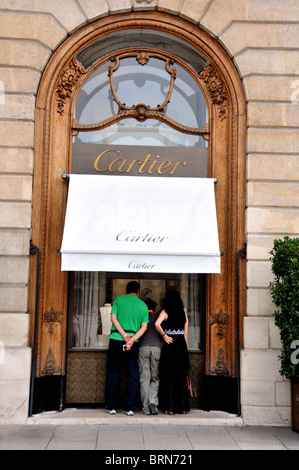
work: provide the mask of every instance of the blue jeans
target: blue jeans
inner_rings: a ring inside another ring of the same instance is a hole
[[[123,351],[124,341],[110,339],[107,358],[106,383],[106,388],[105,392],[106,398],[106,405],[108,410],[119,408],[120,402],[120,376],[122,364],[124,363],[127,380],[127,387],[124,408],[125,411],[133,410],[136,399],[139,389],[139,376],[138,359],[139,343],[134,343],[130,351]]]

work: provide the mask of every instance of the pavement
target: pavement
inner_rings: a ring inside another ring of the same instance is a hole
[[[292,431],[289,427],[245,426],[241,417],[222,412],[194,410],[185,415],[175,415],[171,416],[162,414],[146,416],[137,411],[133,417],[128,417],[120,411],[112,417],[103,409],[67,409],[62,412],[48,412],[30,417],[25,425],[0,425],[0,450],[99,450],[103,451],[99,456],[105,464],[129,464],[134,467],[138,466],[137,461],[116,461],[115,459],[141,458],[140,463],[170,463],[162,460],[168,451],[171,459],[185,459],[185,461],[172,461],[171,464],[186,463],[194,463],[200,450],[299,450],[299,433]],[[161,462],[145,460],[150,458],[157,459],[159,454]]]

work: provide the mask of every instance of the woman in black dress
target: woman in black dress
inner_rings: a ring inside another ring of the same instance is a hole
[[[188,321],[179,292],[175,291],[170,291],[166,293],[164,301],[164,308],[157,319],[155,324],[157,331],[161,334],[163,341],[160,360],[160,387],[159,406],[164,412],[172,414],[175,413],[183,413],[190,411],[189,402],[189,398],[186,383],[189,367],[189,358],[187,346],[188,336]]]

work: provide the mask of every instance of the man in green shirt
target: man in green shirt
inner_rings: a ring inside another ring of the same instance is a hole
[[[116,410],[119,406],[120,394],[120,375],[122,363],[124,363],[127,377],[127,386],[126,397],[124,407],[124,412],[131,417],[134,414],[133,409],[139,387],[139,370],[138,363],[139,339],[146,331],[149,319],[148,316],[148,309],[145,303],[139,299],[140,285],[137,281],[132,281],[127,284],[126,291],[126,295],[119,296],[114,301],[111,313],[112,326],[111,330],[107,360],[106,387],[106,406],[109,414],[115,414]]]

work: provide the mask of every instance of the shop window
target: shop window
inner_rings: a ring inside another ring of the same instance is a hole
[[[105,350],[108,346],[110,330],[110,306],[117,295],[124,295],[127,282],[131,280],[139,280],[141,287],[140,299],[145,300],[149,298],[155,301],[157,311],[161,311],[163,307],[163,299],[168,289],[176,289],[180,291],[189,322],[189,334],[188,349],[195,352],[203,349],[203,319],[205,315],[205,276],[196,274],[173,274],[155,275],[137,274],[133,279],[126,275],[119,273],[85,272],[70,272],[69,332],[68,343],[69,349],[76,350],[94,349]]]

